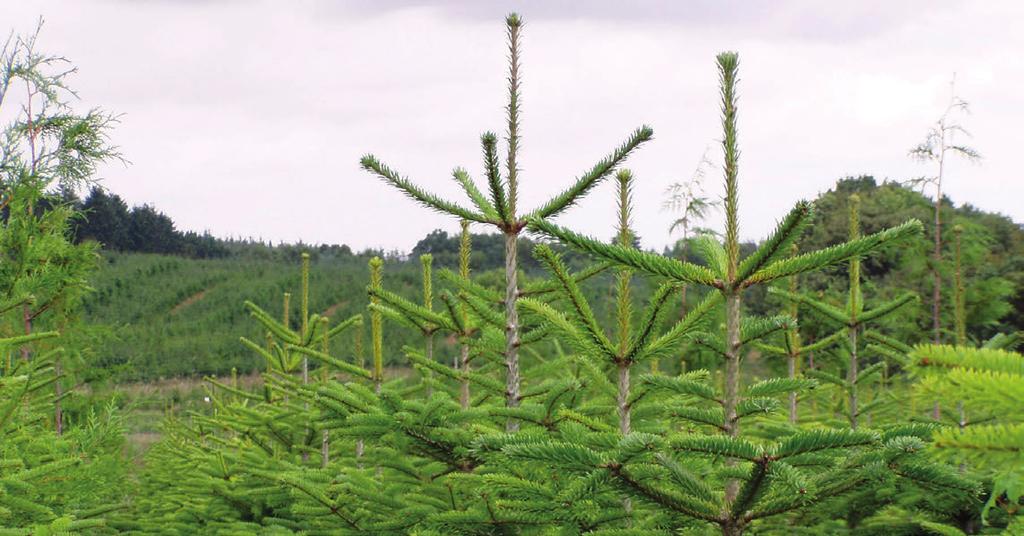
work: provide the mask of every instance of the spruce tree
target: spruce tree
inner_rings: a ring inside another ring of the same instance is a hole
[[[787,378],[796,379],[801,368],[804,355],[813,353],[829,347],[836,343],[844,334],[840,331],[809,344],[803,343],[797,321],[799,317],[799,300],[791,300],[786,312],[794,321],[793,325],[784,332],[782,339],[782,346],[775,345],[763,342],[755,342],[755,346],[762,351],[770,355],[786,358]],[[794,391],[788,394],[788,411],[790,423],[794,424],[798,423],[798,393]],[[788,294],[796,296],[798,288],[798,276],[788,277]],[[799,247],[794,243],[791,247],[792,255],[796,255]]]
[[[811,205],[801,201],[780,223],[775,232],[745,259],[739,259],[737,106],[736,91],[738,55],[725,52],[717,57],[721,84],[726,219],[724,244],[704,239],[702,246],[706,267],[603,243],[536,218],[530,220],[531,228],[571,246],[610,261],[652,275],[664,277],[677,284],[688,283],[712,287],[725,303],[725,339],[702,338],[720,347],[726,365],[722,394],[696,388],[688,381],[674,388],[690,393],[698,392],[707,400],[721,405],[721,435],[676,437],[665,440],[634,437],[604,456],[592,451],[578,451],[579,463],[646,500],[680,514],[718,525],[724,535],[741,534],[753,521],[792,511],[846,492],[866,481],[870,457],[893,457],[894,453],[887,449],[875,454],[849,455],[860,447],[877,444],[880,439],[876,433],[834,429],[796,432],[763,446],[740,436],[740,421],[757,412],[758,396],[794,390],[790,380],[754,384],[741,394],[740,362],[743,343],[790,325],[791,318],[743,322],[740,307],[744,289],[850,260],[921,231],[921,224],[916,221],[821,250],[785,258],[811,215]],[[717,476],[724,490],[719,496],[689,484],[669,484],[672,470],[664,464],[659,468],[631,465],[640,453],[663,449],[666,460],[674,460],[673,452],[724,458],[729,462]],[[813,453],[823,464],[816,473],[804,473],[794,459]],[[530,445],[517,454],[555,460]]]
[[[1022,529],[1021,513],[1024,502],[1024,474],[1020,471],[1024,464],[1024,423],[1021,419],[1024,408],[1024,358],[1021,354],[998,349],[921,345],[910,351],[910,357],[917,370],[924,376],[916,388],[923,395],[944,400],[961,400],[964,407],[978,414],[994,416],[988,421],[965,426],[944,426],[935,430],[932,447],[942,458],[983,470],[992,476],[992,489],[982,515],[991,522],[991,508],[997,508],[1010,518],[1000,522],[1008,524],[1007,533],[1014,533]]]
[[[841,309],[805,294],[770,289],[793,303],[805,305],[828,322],[840,326],[841,330],[815,343],[815,349],[824,349],[836,343],[846,357],[845,379],[833,374],[817,370],[810,370],[805,373],[816,379],[835,385],[846,393],[846,417],[851,428],[857,429],[860,417],[883,400],[876,398],[873,404],[862,407],[859,392],[871,377],[881,373],[886,363],[880,362],[862,369],[861,359],[864,345],[862,336],[867,326],[897,312],[900,308],[916,301],[917,297],[911,293],[906,293],[870,309],[866,309],[861,288],[861,260],[855,257],[848,261],[849,286],[845,309]],[[860,239],[859,195],[854,194],[849,197],[849,240]]]
[[[531,211],[523,212],[518,205],[519,175],[518,154],[520,143],[520,43],[523,21],[518,14],[510,14],[506,19],[509,52],[506,157],[503,177],[498,150],[498,136],[489,131],[481,136],[484,160],[484,174],[487,179],[489,195],[484,196],[466,170],[457,167],[453,172],[453,178],[463,188],[472,204],[473,209],[441,198],[421,188],[371,155],[364,156],[361,161],[362,167],[400,190],[414,200],[430,209],[473,222],[496,227],[505,236],[505,277],[506,285],[504,297],[506,342],[505,356],[506,378],[506,403],[509,408],[519,407],[522,398],[518,348],[522,344],[516,302],[520,294],[517,257],[518,239],[529,218],[548,218],[556,216],[572,206],[604,179],[641,144],[652,137],[652,130],[645,126],[638,129],[621,145],[583,174],[567,189]],[[510,431],[518,429],[518,423],[512,418],[507,424]]]

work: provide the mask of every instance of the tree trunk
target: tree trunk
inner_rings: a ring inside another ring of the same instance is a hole
[[[687,285],[683,284],[680,289],[681,303],[681,307],[680,311],[681,315],[681,318],[685,318],[687,313]]]
[[[789,413],[789,422],[793,424],[797,423],[798,418],[797,407],[797,394],[795,391],[789,393],[788,397]],[[797,355],[789,355],[787,359],[787,365],[788,377],[793,380],[796,376],[796,369]]]
[[[941,325],[940,321],[941,301],[941,287],[942,283],[940,270],[941,256],[941,221],[942,177],[944,169],[944,149],[945,143],[943,139],[943,149],[939,159],[939,172],[936,184],[936,194],[934,216],[934,234],[933,265],[932,269],[933,277],[932,315],[933,319],[933,342],[941,345]]]
[[[506,231],[505,239],[506,294],[505,298],[506,320],[506,339],[505,362],[507,371],[506,380],[506,406],[510,408],[517,408],[520,404],[520,374],[518,358],[519,334],[518,314],[516,308],[516,302],[518,297],[517,278],[517,244],[518,232]],[[505,429],[509,432],[516,432],[519,428],[519,422],[513,418],[509,418]]]
[[[722,536],[740,536],[744,533],[744,528],[734,521],[730,520],[722,524],[721,526]]]
[[[738,403],[740,352],[740,291],[732,290],[726,297],[726,368],[724,410],[724,422],[725,432],[732,437],[737,437],[739,430],[736,409]],[[732,503],[736,498],[739,488],[738,480],[732,479],[727,484],[725,496],[726,503]],[[735,464],[735,460],[728,460],[730,466]]]
[[[629,434],[631,430],[631,418],[629,402],[630,390],[630,372],[629,363],[618,363],[618,385],[617,406],[619,418],[619,425],[620,433],[624,436]],[[623,507],[625,512],[631,516],[633,512],[631,499],[627,497],[623,499]],[[632,527],[632,518],[627,519],[627,527]]]
[[[630,390],[630,369],[628,363],[623,362],[618,364],[618,387],[617,406],[619,418],[619,426],[621,435],[626,435],[630,433],[631,425],[631,418],[629,402]]]
[[[322,433],[321,454],[321,468],[326,468],[329,462],[329,431],[324,429]]]
[[[31,310],[29,306],[25,305],[23,308],[23,316],[24,334],[27,335],[31,334],[32,330]],[[30,357],[30,351],[28,346],[21,346],[21,356],[23,360],[27,362]]]
[[[851,349],[847,378],[849,392],[848,394],[849,414],[848,418],[852,429],[857,429],[858,423],[858,395],[856,382],[858,373],[858,364],[857,346],[858,336],[856,327],[848,328],[848,333]]]
[[[683,284],[680,290],[681,303],[680,312],[680,319],[685,319],[687,312],[687,285]],[[687,261],[686,253],[688,229],[684,223],[680,259],[683,263]],[[686,365],[686,356],[684,351],[680,357],[680,373],[685,373],[687,368]]]
[[[63,431],[63,422],[62,399],[63,393],[61,380],[60,376],[62,375],[62,363],[59,357],[54,362],[56,379],[55,384],[55,429],[56,435],[61,436]]]
[[[434,348],[434,339],[433,332],[425,337],[426,341],[425,346],[425,356],[428,362],[434,362],[433,352]],[[426,398],[431,398],[433,394],[433,388],[430,381],[428,381],[425,391]],[[426,372],[428,380],[432,380],[433,378],[433,373],[429,368]]]
[[[463,409],[468,409],[470,405],[470,384],[467,376],[467,378],[462,379],[460,393],[460,404]],[[469,349],[468,345],[462,344],[460,351],[460,367],[462,372],[467,375],[470,371],[469,356]]]
[[[683,284],[680,290],[681,303],[680,314],[680,318],[685,318],[687,313],[687,285]],[[685,373],[687,369],[685,346],[684,344],[684,351],[681,355],[679,360],[680,366],[680,373]],[[682,259],[685,261],[685,254]],[[657,370],[653,371],[657,373]]]

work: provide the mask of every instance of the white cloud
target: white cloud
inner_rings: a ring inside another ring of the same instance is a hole
[[[503,129],[505,51],[502,18],[508,4],[444,2],[439,8],[412,3],[382,11],[371,2],[75,1],[29,0],[0,6],[0,19],[28,32],[39,14],[48,20],[41,41],[46,50],[67,55],[81,68],[75,82],[84,102],[125,114],[114,138],[134,164],[104,168],[105,184],[134,203],[152,202],[187,229],[210,229],[216,234],[407,249],[434,227],[457,228],[452,220],[426,212],[359,169],[358,157],[370,151],[421,183],[444,194],[459,195],[449,173],[458,164],[480,176],[479,133]],[[628,163],[638,177],[636,225],[647,246],[664,245],[671,216],[657,211],[664,186],[691,173],[705,147],[718,136],[715,53],[726,48],[741,51],[741,223],[745,238],[760,238],[794,201],[827,189],[841,176],[864,173],[897,179],[919,175],[924,171],[904,156],[943,107],[949,76],[956,71],[960,93],[975,105],[966,121],[986,159],[982,165],[953,164],[947,190],[954,199],[1024,220],[1015,128],[1024,121],[1023,65],[1016,57],[1024,38],[1014,25],[1024,14],[1016,2],[847,3],[842,9],[809,2],[683,3],[651,1],[627,11],[612,2],[519,4],[525,18],[523,206],[534,206],[592,164],[643,122],[653,125],[657,137]],[[606,185],[561,220],[597,236],[611,235],[612,188]],[[718,176],[710,176],[708,191],[719,192]]]

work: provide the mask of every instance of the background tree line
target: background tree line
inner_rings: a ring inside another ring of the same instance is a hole
[[[94,186],[83,200],[72,194],[62,194],[62,199],[84,214],[71,227],[74,243],[95,239],[105,251],[165,254],[197,259],[228,258],[297,262],[302,252],[309,252],[315,261],[365,259],[377,255],[399,263],[430,253],[437,267],[455,269],[458,263],[459,238],[457,233],[437,228],[418,241],[409,253],[371,249],[357,253],[345,244],[272,244],[262,240],[217,238],[207,232],[179,231],[171,217],[149,204],[130,207],[119,195]],[[1003,215],[986,212],[968,204],[957,206],[945,196],[942,202],[943,219],[964,228],[964,264],[969,266],[966,291],[969,329],[979,341],[999,331],[1024,330],[1024,226]],[[908,186],[888,181],[879,184],[872,176],[845,178],[816,200],[816,222],[805,240],[808,247],[822,247],[846,235],[846,199],[855,192],[862,198],[866,233],[913,217],[927,222],[934,205],[930,199]],[[862,270],[883,294],[907,288],[927,297],[931,292],[933,283],[927,276],[932,267],[927,254],[928,240],[922,239],[866,261]],[[501,268],[504,243],[501,234],[473,233],[472,270],[482,272]],[[520,242],[520,269],[529,274],[542,270],[540,264],[529,253],[537,243],[527,236]],[[819,292],[827,292],[844,267],[814,276],[807,282]],[[696,260],[696,252],[686,247],[690,236],[662,250],[666,256]],[[584,258],[574,252],[562,251],[569,266],[581,267]],[[768,308],[763,295],[749,297],[747,303],[759,310]],[[929,323],[924,316],[913,315],[905,321],[923,328]],[[755,243],[744,243],[744,250],[754,249]],[[944,247],[953,248],[951,240]],[[949,265],[939,270],[950,271]]]
[[[255,336],[239,303],[246,299],[267,304],[298,284],[293,269],[304,251],[310,253],[313,278],[321,290],[311,308],[337,316],[354,314],[366,307],[366,261],[375,255],[385,259],[385,278],[394,291],[411,299],[418,293],[420,255],[431,253],[435,268],[457,269],[459,237],[457,230],[432,230],[408,252],[371,249],[355,253],[348,245],[272,244],[254,240],[231,240],[208,237],[215,255],[198,256],[184,248],[166,250],[159,255],[137,253],[154,249],[162,236],[173,246],[176,231],[170,218],[151,207],[128,210],[118,196],[104,192],[101,197],[91,194],[85,202],[98,207],[121,206],[115,210],[92,210],[80,224],[78,239],[84,239],[87,222],[94,238],[121,233],[124,249],[105,244],[104,262],[90,284],[96,291],[86,297],[85,308],[90,324],[114,327],[115,335],[96,346],[101,361],[96,373],[117,378],[146,378],[229,373],[232,367],[248,372],[259,364],[237,341],[239,333]],[[967,330],[970,338],[981,342],[996,333],[1024,330],[1024,228],[1006,216],[985,212],[969,205],[954,206],[947,197],[943,202],[944,219],[963,228]],[[848,197],[855,192],[860,198],[866,234],[914,217],[926,221],[933,206],[931,200],[913,188],[864,176],[844,179],[816,199],[816,219],[804,239],[805,247],[820,247],[840,241],[847,233]],[[927,297],[931,290],[928,238],[923,236],[864,260],[865,292],[888,300],[908,290]],[[503,237],[499,234],[473,233],[472,271],[482,283],[498,285],[503,278]],[[886,329],[908,343],[925,342],[931,320],[927,304],[920,304],[887,321]],[[806,278],[804,286],[820,298],[839,304],[844,298],[845,267],[840,266]],[[600,274],[582,286],[594,301],[598,318],[610,318],[614,279],[610,274]],[[744,297],[745,307],[754,314],[767,314],[783,304],[760,288],[753,288]],[[139,214],[140,223],[156,213],[164,231],[146,235],[146,225],[112,227],[108,213]],[[520,269],[526,278],[542,276],[543,269],[531,253],[536,241],[523,236],[519,248]],[[698,253],[687,238],[660,252],[666,256],[696,261]],[[401,346],[412,342],[408,335],[395,333],[384,342],[386,359],[399,356]],[[803,315],[802,326],[813,336],[827,336],[832,328],[826,324],[817,325],[814,315]],[[581,255],[554,245],[575,270],[587,264]],[[644,278],[638,278],[633,291],[638,302],[647,298],[652,289]],[[953,294],[949,292],[944,325],[952,326]],[[133,231],[137,242],[150,249],[131,250]],[[746,255],[757,245],[743,242],[741,252]],[[703,295],[695,290],[686,301],[696,303]],[[942,266],[947,281],[952,280],[949,266]],[[702,356],[693,356],[696,365]]]
[[[99,242],[105,250],[180,255],[193,258],[217,258],[229,256],[229,251],[221,241],[212,236],[209,232],[179,231],[170,217],[148,204],[139,205],[129,208],[127,203],[117,194],[109,192],[98,186],[92,186],[84,200],[79,199],[74,193],[66,192],[62,195],[63,199],[83,215],[72,228],[73,238],[76,243],[88,240]]]

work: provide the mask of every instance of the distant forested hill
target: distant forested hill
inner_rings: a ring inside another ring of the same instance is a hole
[[[953,261],[955,245],[954,226],[962,229],[961,237],[968,333],[976,339],[986,339],[998,332],[1024,329],[1024,224],[1015,222],[1006,216],[982,211],[968,204],[955,206],[945,197],[942,208],[944,259],[943,267],[944,326],[953,328]],[[887,296],[904,289],[919,293],[923,304],[911,315],[900,315],[905,321],[916,323],[917,331],[924,334],[931,322],[927,311],[933,282],[930,275],[934,204],[917,191],[895,183],[878,184],[871,176],[840,180],[834,188],[816,200],[817,216],[801,246],[811,249],[836,243],[846,236],[848,198],[855,192],[861,197],[860,219],[864,233],[873,233],[911,218],[917,218],[925,224],[926,232],[922,239],[884,252],[864,262],[862,268],[866,280],[872,283],[863,290],[868,298],[875,293]],[[815,274],[807,279],[822,291],[845,284],[845,267]]]
[[[93,191],[85,201],[89,219],[79,228],[80,239],[97,239],[105,243],[104,264],[92,284],[95,290],[85,306],[86,321],[107,333],[95,342],[96,375],[125,379],[147,379],[164,376],[228,373],[233,366],[241,372],[252,371],[260,360],[238,342],[241,335],[257,341],[262,337],[242,306],[248,299],[271,311],[280,311],[283,292],[298,293],[300,253],[311,252],[311,310],[341,319],[366,310],[367,260],[376,254],[386,259],[384,286],[418,302],[421,276],[418,255],[432,253],[436,267],[455,267],[459,242],[456,228],[431,232],[407,254],[370,251],[355,253],[345,245],[272,245],[250,241],[229,241],[176,231],[170,218],[147,206],[128,209],[116,195]],[[1024,227],[1006,217],[947,203],[943,220],[963,227],[969,334],[981,341],[997,332],[1024,329]],[[894,183],[879,184],[869,176],[843,180],[816,200],[817,216],[800,247],[811,249],[841,241],[847,232],[847,204],[850,193],[859,193],[865,232],[872,232],[913,217],[930,222],[931,200],[914,191]],[[890,330],[912,344],[928,329],[927,306],[931,279],[927,276],[929,239],[926,235],[917,242],[874,256],[863,264],[869,283],[863,290],[868,302],[911,289],[924,298],[914,314],[901,315]],[[474,235],[473,273],[480,283],[500,287],[503,246],[501,236]],[[840,306],[847,279],[841,268],[805,280],[824,297],[834,296]],[[385,338],[386,355],[398,363],[402,345],[421,343],[409,328],[390,326]],[[779,310],[761,292],[746,296],[744,305],[756,313]],[[530,254],[532,243],[524,240],[520,255],[527,278],[544,276]],[[603,274],[586,283],[584,291],[595,296],[611,292],[611,274]],[[803,327],[811,333],[828,331],[826,326],[815,326],[806,314]],[[650,285],[641,281],[634,294],[638,302],[645,299]],[[570,264],[578,268],[588,263],[581,255],[567,254]],[[455,349],[449,342],[440,344],[439,360]],[[948,312],[952,314],[951,273],[947,278]],[[678,255],[679,243],[664,254]],[[591,300],[601,308],[609,300]],[[298,300],[290,304],[297,317]]]
[[[311,310],[340,321],[365,310],[367,304],[368,260],[374,256],[385,258],[384,281],[386,288],[415,301],[422,301],[420,254],[432,253],[435,268],[454,268],[457,262],[458,236],[435,230],[417,244],[411,255],[370,250],[355,254],[347,246],[269,245],[256,242],[217,241],[216,246],[225,253],[209,258],[104,249],[102,266],[92,282],[94,290],[84,305],[85,320],[96,328],[94,376],[125,380],[201,374],[224,374],[235,368],[242,372],[252,371],[260,359],[239,343],[239,336],[261,341],[262,336],[242,305],[247,299],[281,315],[284,292],[292,293],[291,318],[298,318],[301,252],[311,253]],[[497,267],[502,264],[503,238],[497,235],[473,235],[474,251],[471,264],[476,280],[497,287],[504,275]],[[407,327],[391,329],[385,338],[385,354],[397,362],[403,345],[421,343]],[[526,239],[520,245],[526,280],[541,276],[538,264],[528,255],[534,244]],[[571,266],[582,267],[586,262],[583,257],[565,252]],[[593,284],[610,286],[610,282],[599,276]],[[440,355],[451,341],[441,343]]]

